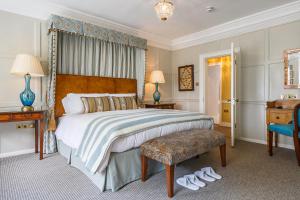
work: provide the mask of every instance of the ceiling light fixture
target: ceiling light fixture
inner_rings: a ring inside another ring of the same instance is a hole
[[[174,8],[175,8],[171,0],[159,0],[159,2],[154,6],[155,12],[156,10],[157,15],[162,21],[166,21],[167,19],[173,15]]]

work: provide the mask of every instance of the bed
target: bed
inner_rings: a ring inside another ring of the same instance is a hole
[[[141,167],[140,158],[139,146],[143,143],[153,138],[171,134],[181,131],[193,129],[213,129],[213,119],[199,113],[175,110],[141,109],[123,110],[71,115],[64,115],[64,110],[61,101],[68,93],[108,93],[112,94],[121,93],[137,93],[136,79],[127,79],[99,77],[68,75],[57,75],[56,82],[56,99],[55,112],[59,122],[56,133],[58,148],[59,153],[67,159],[70,165],[75,167],[87,175],[98,188],[102,191],[110,190],[116,191],[125,185],[140,178],[141,174],[140,167]],[[153,174],[163,170],[163,165],[150,161],[148,174]]]

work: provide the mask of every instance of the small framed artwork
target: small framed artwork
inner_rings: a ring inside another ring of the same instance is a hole
[[[178,67],[178,83],[179,91],[194,91],[194,65],[188,65],[184,66]]]

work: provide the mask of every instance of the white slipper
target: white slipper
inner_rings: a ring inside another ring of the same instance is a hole
[[[201,187],[205,187],[206,185],[204,182],[200,181],[198,177],[196,175],[192,174],[188,175],[186,175],[183,177],[189,179],[190,182],[195,185]]]
[[[212,167],[204,167],[206,168],[202,168],[201,171],[204,171],[207,175],[219,180],[223,177],[222,176],[218,174],[214,171]]]
[[[201,171],[197,171],[193,173],[199,178],[209,182],[214,182],[216,179],[207,175],[205,172],[200,170]]]
[[[199,190],[199,186],[192,184],[190,180],[188,178],[184,177],[181,177],[176,180],[177,184],[181,185],[182,186],[191,190]]]

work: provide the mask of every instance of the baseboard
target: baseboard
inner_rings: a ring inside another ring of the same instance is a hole
[[[239,140],[250,142],[262,144],[266,144],[265,145],[268,143],[264,140],[260,140],[247,138],[243,137],[236,138]],[[294,150],[294,146],[293,145],[278,143],[279,148],[280,147]]]
[[[0,159],[1,158],[16,156],[25,154],[34,153],[35,151],[35,149],[25,149],[23,150],[17,151],[5,153],[1,153],[0,155]]]
[[[33,153],[35,152],[35,149],[26,149],[22,150],[13,152],[3,153],[0,154],[0,158],[10,157],[15,156],[26,154]],[[262,144],[267,144],[267,142],[263,140],[252,139],[250,138],[240,137],[236,139],[240,140],[250,142]],[[278,146],[280,147],[294,150],[294,146],[292,145],[279,143]]]

